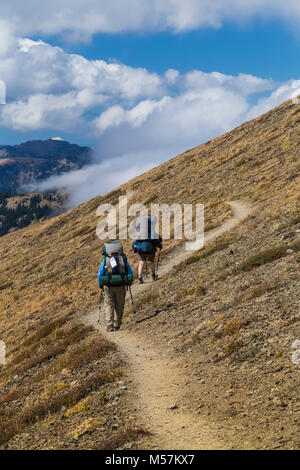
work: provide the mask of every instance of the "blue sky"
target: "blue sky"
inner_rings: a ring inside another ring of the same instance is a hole
[[[220,28],[208,28],[176,34],[170,31],[157,33],[143,33],[97,34],[88,44],[76,43],[70,43],[59,36],[39,35],[33,35],[31,39],[38,40],[42,38],[53,46],[60,46],[67,52],[81,55],[90,60],[101,59],[108,61],[117,61],[133,67],[144,67],[151,72],[162,74],[168,69],[173,68],[185,73],[195,69],[210,73],[216,71],[225,74],[236,75],[240,73],[249,74],[268,79],[284,82],[292,78],[296,79],[300,77],[300,61],[298,60],[300,53],[300,39],[293,28],[279,20],[257,19],[240,25],[228,22]],[[0,142],[10,144],[18,143],[28,139],[40,139],[47,138],[51,135],[51,129],[18,133],[12,130],[0,128]],[[77,135],[75,139],[78,144],[87,145],[93,145],[93,137]],[[65,140],[74,140],[73,132],[67,132],[63,135]],[[256,100],[256,95],[252,95],[251,101]]]
[[[227,23],[219,29],[209,28],[177,34],[170,32],[154,34],[120,34],[116,35],[108,34],[96,36],[91,44],[85,45],[80,44],[72,45],[58,39],[50,42],[60,44],[67,50],[74,53],[78,53],[89,59],[117,60],[133,67],[144,67],[153,72],[161,73],[170,68],[178,69],[183,73],[195,69],[199,69],[206,72],[217,71],[226,74],[234,75],[240,73],[250,74],[265,78],[272,78],[279,81],[283,81],[300,76],[300,39],[292,28],[279,20],[263,20],[257,19],[242,25]]]
[[[92,146],[95,150],[95,168],[67,177],[68,184],[78,194],[73,203],[81,202],[182,152],[232,129],[242,123],[258,116],[283,102],[300,94],[300,67],[299,63],[300,41],[300,4],[298,0],[223,0],[165,0],[161,3],[154,0],[45,0],[41,3],[37,0],[11,0],[6,5],[0,4],[0,78],[7,86],[7,103],[0,106],[0,144],[14,144],[29,140],[57,137],[79,144]],[[105,171],[110,174],[117,160],[121,170],[99,188],[100,175]],[[56,184],[66,185],[65,177],[54,180]]]

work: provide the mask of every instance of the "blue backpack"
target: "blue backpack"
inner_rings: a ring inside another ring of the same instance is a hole
[[[150,254],[155,253],[156,249],[156,247],[152,240],[147,240],[145,241],[136,241],[136,252],[140,254]]]
[[[156,252],[157,247],[161,241],[160,237],[156,238],[155,234],[154,224],[155,220],[150,217],[149,216],[147,221],[148,225],[147,227],[148,231],[147,235],[148,237],[147,239],[143,239],[139,238],[132,244],[132,248],[135,253],[144,254],[152,254]],[[141,220],[145,217],[141,217],[136,219],[138,221],[137,225],[141,224]],[[136,237],[141,236],[140,233],[136,233]]]

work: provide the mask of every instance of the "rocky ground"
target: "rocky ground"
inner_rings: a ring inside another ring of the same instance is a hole
[[[299,385],[299,367],[292,360],[292,344],[300,337],[299,322],[300,318],[299,307],[299,253],[290,251],[288,246],[293,241],[299,249],[299,223],[273,233],[266,228],[259,233],[253,233],[250,227],[259,222],[260,216],[252,215],[245,226],[226,236],[229,242],[227,247],[178,270],[174,269],[169,276],[156,282],[151,299],[144,303],[140,298],[139,319],[147,318],[153,312],[159,312],[156,316],[128,328],[139,335],[142,344],[145,338],[150,338],[158,345],[163,345],[178,362],[178,367],[184,367],[187,383],[179,402],[183,405],[189,403],[189,409],[201,418],[206,417],[209,422],[218,424],[219,434],[231,448],[284,448],[295,449],[299,447],[299,404],[297,400]],[[282,244],[286,250],[285,257],[235,275],[231,274],[235,267],[252,254],[276,244]]]

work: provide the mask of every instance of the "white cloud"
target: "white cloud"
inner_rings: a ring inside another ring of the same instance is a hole
[[[165,73],[165,77],[167,81],[168,82],[172,84],[176,82],[180,75],[179,71],[174,69],[168,69]]]
[[[142,152],[123,155],[122,157],[104,161],[98,164],[83,168],[72,172],[49,178],[48,180],[25,188],[31,190],[33,189],[41,191],[58,188],[63,192],[65,191],[70,197],[68,202],[70,207],[73,207],[100,194],[104,194],[121,184],[150,169],[156,164],[161,163],[164,159],[164,154],[159,154],[153,155],[152,152]]]
[[[259,102],[250,109],[248,115],[246,116],[246,120],[249,120],[259,116],[264,113],[275,107],[281,103],[285,101],[296,97],[300,95],[300,80],[292,80],[275,89],[270,95],[266,97],[259,100]]]
[[[108,63],[102,60],[88,60],[79,55],[66,53],[62,48],[49,45],[42,41],[34,41],[26,39],[22,39],[14,53],[0,62],[0,77],[7,82],[11,96],[22,96],[34,93],[46,93],[57,94],[75,90],[85,93],[86,98],[92,89],[94,101],[98,94],[102,101],[104,95],[111,97],[115,96],[119,99],[133,99],[145,97],[157,97],[161,92],[162,79],[156,73],[149,73],[145,68],[133,68],[122,64]]]
[[[257,15],[268,18],[273,17],[286,20],[291,23],[300,23],[300,5],[298,0],[241,0],[117,0],[46,0],[28,0],[24,2],[19,0],[12,0],[0,3],[0,17],[7,21],[12,22],[19,36],[48,34],[49,35],[62,34],[70,40],[77,41],[88,41],[94,33],[117,33],[125,31],[156,31],[171,30],[178,32],[204,27],[219,27],[227,20],[239,22]]]
[[[141,68],[133,68],[122,64],[108,63],[102,60],[88,60],[81,56],[67,53],[61,48],[52,46],[42,41],[21,39],[14,55],[0,62],[0,75],[8,85],[9,100],[1,115],[1,125],[17,130],[33,130],[47,128],[61,130],[89,132],[94,129],[102,134],[109,130],[126,124],[135,129],[150,127],[149,120],[155,128],[155,121],[162,125],[166,119],[166,128],[170,127],[185,140],[185,135],[191,135],[196,124],[207,127],[222,131],[239,121],[241,112],[239,108],[244,108],[247,97],[252,94],[275,89],[275,84],[271,81],[244,74],[237,76],[224,75],[216,72],[206,73],[198,70],[182,75],[176,70],[171,69],[161,76]],[[217,110],[220,116],[223,108],[229,108],[222,126],[218,125],[218,116],[214,120],[213,126],[203,117],[204,109],[207,117]],[[234,103],[240,101],[238,108],[227,106],[232,97]],[[160,126],[155,133],[154,142],[162,135]],[[188,116],[195,118],[185,127]]]
[[[183,151],[231,129],[245,121],[251,108],[247,98],[253,94],[265,92],[272,92],[277,86],[270,80],[266,80],[248,75],[228,76],[216,73],[207,74],[198,70],[184,75],[174,74],[176,85],[174,90],[174,82],[169,90],[165,82],[165,87],[169,94],[158,100],[144,100],[132,107],[126,107],[118,105],[111,106],[101,113],[93,122],[95,132],[99,133],[104,154],[118,155],[139,149],[158,149],[165,148],[166,156],[171,156],[171,150],[177,152]],[[165,80],[169,83],[169,77]]]
[[[36,41],[32,40],[28,38],[24,38],[26,39],[19,39],[18,44],[19,42],[19,50],[26,53],[30,52],[33,47],[39,46],[43,46],[47,47],[48,46],[45,42],[40,40]]]
[[[226,75],[218,72],[206,73],[198,70],[187,73],[184,83],[186,89],[202,90],[212,86],[219,87],[229,90],[233,90],[244,96],[247,96],[254,93],[258,93],[272,89],[274,86],[272,80],[263,79],[247,74],[239,74],[238,76]]]
[[[227,75],[216,72],[208,73],[196,70],[183,74],[176,70],[169,70],[161,76],[149,72],[145,69],[129,67],[122,64],[108,63],[102,60],[88,60],[81,56],[67,53],[61,48],[52,46],[42,41],[22,39],[12,54],[0,61],[0,76],[7,84],[7,104],[0,107],[0,123],[3,127],[20,131],[51,129],[54,135],[59,135],[62,131],[98,141],[98,165],[55,179],[56,184],[65,185],[71,190],[76,189],[72,200],[74,204],[112,188],[129,178],[168,158],[221,134],[300,93],[300,81],[290,81],[286,83],[278,83],[250,75],[241,74],[237,76]],[[52,181],[43,184],[44,189],[54,183]],[[258,95],[263,94],[263,98],[259,100]]]
[[[102,106],[106,103],[121,102],[131,103],[139,99],[159,97],[163,94],[163,78],[142,68],[133,68],[122,64],[108,63],[102,60],[88,60],[81,56],[73,54],[67,54],[62,48],[52,46],[42,41],[35,41],[28,39],[21,39],[14,54],[0,62],[0,76],[7,85],[7,91],[10,98],[7,105],[2,111],[1,125],[18,130],[30,130],[46,128],[73,130],[82,125],[82,115],[96,107]]]
[[[58,96],[52,95],[39,94],[31,96],[27,99],[6,104],[2,109],[1,118],[1,124],[15,130],[23,131],[47,128],[66,130],[73,128],[74,132],[82,122],[81,115],[83,110],[77,100],[77,95],[72,92]]]
[[[102,124],[106,126],[106,130],[101,129],[101,146],[103,154],[120,155],[124,153],[135,151],[153,150],[153,154],[164,149],[165,159],[177,154],[231,129],[242,122],[249,109],[247,101],[239,95],[220,89],[212,88],[202,92],[191,91],[174,97],[167,97],[159,102],[152,104],[151,111],[146,118],[142,115],[143,124],[137,126],[131,113],[137,108],[127,111],[119,107],[113,119],[109,123],[106,113],[100,116],[99,121],[95,121],[96,125]]]
[[[134,128],[139,128],[155,110],[162,110],[163,108],[171,99],[170,97],[165,97],[157,102],[151,100],[147,100],[139,102],[136,106],[129,110],[125,110],[122,106],[113,106],[109,108],[100,115],[93,123],[96,129],[99,129],[101,133],[105,132],[109,128],[114,127],[118,127],[121,123],[126,123],[130,124]]]
[[[285,100],[300,94],[300,81],[292,81],[276,88],[253,107],[247,102],[247,91],[255,93],[255,88],[249,86],[249,80],[246,78],[245,89],[242,93],[237,92],[241,86],[241,78],[236,76],[239,86],[234,83],[231,90],[216,85],[214,76],[211,85],[208,79],[203,90],[195,89],[185,90],[180,96],[166,97],[158,101],[143,101],[133,108],[127,110],[120,106],[111,107],[93,122],[96,131],[101,133],[98,158],[104,160],[97,164],[66,174],[55,177],[31,187],[31,189],[45,190],[59,188],[70,195],[69,205],[73,207],[99,194],[103,195],[114,188],[168,159],[213,137],[229,130],[237,125],[270,109]],[[257,85],[257,89],[261,90],[262,82],[253,80]],[[272,84],[265,83],[266,88]]]
[[[9,54],[14,47],[16,43],[16,39],[15,34],[12,23],[8,20],[0,19],[0,58]],[[1,19],[1,14],[0,17]]]

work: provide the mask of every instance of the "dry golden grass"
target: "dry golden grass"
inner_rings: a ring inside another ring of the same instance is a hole
[[[135,303],[135,307],[136,311],[141,311],[146,305],[149,309],[150,308],[155,305],[155,302],[158,297],[159,299],[160,294],[160,290],[156,287],[157,288],[151,288],[147,293],[145,296],[139,298]]]
[[[235,298],[233,304],[237,304],[260,297],[267,293],[279,288],[283,286],[285,282],[283,278],[279,277],[271,281],[265,281],[261,283],[257,286],[252,287],[246,290],[246,291]]]
[[[96,390],[102,385],[115,380],[115,378],[120,376],[120,373],[115,372],[111,373],[102,373],[83,379],[79,385],[57,394],[51,398],[42,396],[41,400],[27,406],[21,411],[12,416],[6,420],[2,420],[0,424],[0,443],[2,444],[6,442],[15,435],[25,430],[28,426],[50,414],[61,410],[64,406],[68,408],[74,406],[77,402]]]
[[[223,351],[225,355],[226,356],[230,356],[234,353],[239,349],[242,347],[242,343],[238,341],[233,341],[231,342],[225,346],[224,345]]]
[[[206,230],[218,225],[231,214],[226,202],[237,199],[255,201],[263,226],[269,229],[275,224],[284,227],[292,227],[299,222],[299,115],[299,107],[288,101],[271,112],[199,147],[194,148],[125,184],[106,195],[97,197],[58,217],[45,221],[38,222],[22,230],[10,234],[0,239],[0,336],[7,346],[8,364],[0,367],[0,385],[6,385],[5,394],[2,398],[8,406],[21,395],[13,383],[9,391],[6,384],[17,372],[26,378],[22,387],[24,394],[31,393],[32,387],[47,379],[47,374],[51,373],[53,382],[59,384],[60,378],[56,376],[63,368],[82,367],[99,357],[104,357],[107,352],[116,353],[111,345],[87,346],[80,343],[91,333],[81,328],[72,332],[72,316],[94,307],[98,301],[97,273],[101,258],[102,242],[96,237],[96,226],[99,220],[96,216],[96,209],[102,202],[117,204],[119,196],[131,193],[129,204],[145,202],[149,208],[152,203],[205,203]],[[279,245],[250,256],[238,265],[238,272],[243,273],[286,256],[286,248],[299,249],[299,241],[291,245],[276,241]],[[72,388],[60,392],[53,397],[54,402],[47,409],[44,405],[20,415],[15,422],[7,422],[6,440],[17,431],[33,423],[33,412],[37,412],[40,416],[58,409],[60,403],[55,404],[59,396],[71,393]],[[210,244],[178,268],[178,272],[214,254],[223,252],[238,239],[233,232]],[[155,301],[163,296],[163,292],[150,292],[137,307],[141,310],[146,304],[155,306]],[[177,241],[165,241],[162,256],[171,255]],[[130,251],[130,240],[123,244],[131,265],[136,266],[136,256]],[[200,283],[190,295],[194,297],[203,295],[206,283]],[[231,342],[228,346],[228,354],[239,346],[233,335],[227,335]],[[233,274],[232,266],[226,273],[222,273],[223,279]],[[73,404],[78,403],[80,392]],[[241,231],[237,237],[244,237]],[[251,293],[257,296],[261,291]],[[0,418],[4,414],[0,408]],[[253,219],[253,232],[256,223]]]
[[[25,388],[17,388],[19,389],[14,389],[10,391],[1,397],[0,400],[1,403],[9,403],[13,401],[17,400],[29,393],[30,391],[25,390]]]
[[[235,317],[227,322],[224,327],[223,332],[223,336],[231,336],[239,332],[240,328],[246,323],[246,320],[243,318]]]
[[[256,254],[249,257],[234,269],[235,273],[243,271],[249,271],[253,269],[274,261],[281,258],[287,254],[287,249],[285,245],[280,245],[265,249],[260,251]]]
[[[65,368],[71,369],[76,369],[93,361],[102,357],[108,352],[116,350],[116,345],[113,343],[103,339],[100,342],[98,338],[91,342],[83,345],[75,345],[65,354],[60,358],[57,361],[51,368],[52,374]]]
[[[90,397],[88,397],[84,399],[79,401],[77,404],[70,408],[65,412],[64,416],[68,418],[69,417],[74,415],[77,414],[85,412],[89,409],[88,406],[90,399]]]
[[[80,325],[82,326],[75,326],[63,335],[62,334],[62,339],[54,339],[48,343],[43,348],[43,345],[39,343],[38,345],[33,344],[33,348],[27,348],[19,353],[7,366],[4,370],[2,375],[10,376],[23,373],[32,368],[50,360],[63,353],[67,350],[68,346],[72,345],[81,340],[85,337],[92,331],[92,327],[87,327]],[[35,349],[38,350],[41,346],[41,351],[39,351],[35,354]],[[27,357],[28,359],[22,360]]]
[[[32,334],[22,343],[21,342],[21,347],[32,346],[32,344],[42,340],[43,338],[47,337],[55,332],[68,321],[69,317],[69,315],[67,315],[63,317],[51,322],[47,323],[39,328]]]
[[[183,289],[178,292],[177,299],[179,299],[182,304],[187,303],[194,301],[198,298],[197,297],[205,295],[207,291],[207,289],[201,282],[197,284],[196,284],[192,287],[188,289]]]
[[[104,439],[96,443],[96,445],[93,450],[112,450],[119,449],[125,444],[129,442],[134,441],[139,438],[150,435],[149,431],[142,428],[126,428],[128,429],[121,430],[117,432],[113,433],[111,437],[107,439]]]
[[[223,236],[214,240],[214,241],[210,243],[204,248],[197,253],[186,259],[186,260],[174,267],[174,270],[176,273],[188,266],[208,257],[213,254],[224,250],[228,248],[231,243],[237,239],[237,234],[231,233]]]

